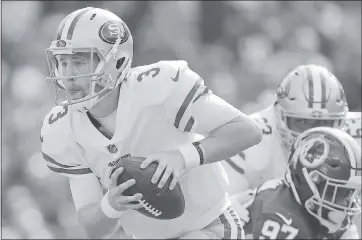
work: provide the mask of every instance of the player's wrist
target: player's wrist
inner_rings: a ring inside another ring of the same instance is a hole
[[[179,151],[182,155],[185,161],[185,169],[191,169],[204,164],[205,156],[205,152],[203,148],[200,143],[201,142],[194,142],[192,143],[188,143],[183,145],[178,148]]]
[[[107,192],[103,197],[101,201],[101,208],[103,212],[107,217],[112,218],[119,218],[122,214],[123,216],[124,211],[120,211],[113,208],[109,203],[108,199],[108,195],[109,191],[107,191]]]

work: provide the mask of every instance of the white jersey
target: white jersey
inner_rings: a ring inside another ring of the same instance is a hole
[[[361,122],[362,117],[362,113],[360,112],[350,112],[347,114],[347,118],[345,124],[344,131],[345,131],[353,137],[359,144],[361,147],[362,129],[362,120]]]
[[[116,120],[116,129],[112,138],[107,138],[96,129],[86,113],[82,113],[60,106],[53,108],[44,121],[42,129],[42,145],[43,155],[47,162],[48,167],[52,170],[72,178],[90,174],[95,175],[103,188],[107,189],[110,183],[110,173],[114,165],[128,156],[146,156],[153,153],[174,149],[181,145],[201,138],[198,134],[205,134],[238,116],[241,112],[216,97],[204,84],[202,78],[190,69],[185,61],[162,61],[151,65],[134,68],[126,80],[121,84]],[[217,162],[192,169],[180,179],[181,188],[185,198],[185,213],[178,218],[170,220],[158,220],[147,217],[134,210],[128,210],[120,217],[120,222],[127,234],[133,235],[137,238],[170,238],[177,237],[188,231],[202,228],[206,226],[219,216],[230,204],[227,198],[226,188],[228,181],[221,163]],[[218,116],[203,115],[197,108],[201,103],[206,115],[208,111],[217,112]],[[76,206],[90,200],[84,199],[74,199]],[[103,194],[100,186],[99,197],[95,200],[100,201]]]
[[[281,137],[276,128],[276,117],[273,106],[269,106],[269,107],[257,113],[252,114],[251,117],[257,121],[262,129],[263,133],[263,140],[258,144],[249,148],[238,155],[224,161],[223,160],[223,165],[227,173],[230,183],[228,187],[228,191],[231,196],[251,188],[255,188],[264,183],[265,181],[283,177],[285,173],[288,162],[289,152],[286,147],[282,144]],[[344,130],[356,139],[357,142],[361,145],[361,112],[348,112]]]
[[[263,136],[262,140],[259,144],[255,145],[230,159],[223,161],[223,165],[227,173],[229,180],[228,192],[231,195],[244,191],[250,188],[254,188],[265,182],[265,181],[280,177],[284,175],[286,169],[288,153],[282,142],[279,134],[276,129],[276,118],[273,107],[273,105],[257,113],[251,115],[252,118],[257,121],[263,132]]]

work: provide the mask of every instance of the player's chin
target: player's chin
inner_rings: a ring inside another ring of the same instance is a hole
[[[83,98],[87,96],[87,93],[85,91],[79,90],[77,91],[69,91],[69,95],[71,100],[75,101]]]
[[[328,214],[328,220],[332,222],[334,224],[340,225],[345,220],[346,216],[346,214],[342,212],[332,211],[331,210]]]

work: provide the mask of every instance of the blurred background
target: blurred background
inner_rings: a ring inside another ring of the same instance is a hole
[[[1,196],[2,238],[85,238],[84,230],[78,224],[67,180],[49,171],[42,157],[39,137],[43,118],[54,105],[52,87],[45,81],[48,71],[44,50],[49,45],[61,20],[70,12],[88,6],[105,8],[117,14],[128,24],[134,39],[134,66],[149,64],[162,60],[186,60],[191,68],[200,74],[215,93],[246,113],[257,111],[269,105],[274,97],[274,90],[283,76],[298,64],[312,63],[324,66],[333,72],[342,83],[345,90],[351,111],[361,111],[361,2],[336,1],[310,2],[258,2],[254,1],[210,2],[124,2],[94,1],[90,2],[24,1],[2,1],[2,56],[1,60],[2,138],[2,192]]]

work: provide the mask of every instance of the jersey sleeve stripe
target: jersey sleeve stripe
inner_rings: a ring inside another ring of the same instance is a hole
[[[92,173],[91,169],[89,168],[72,169],[55,168],[48,165],[48,168],[53,171],[58,173],[69,174],[78,175]]]
[[[186,132],[191,132],[191,130],[195,122],[195,119],[193,117],[189,117],[191,118],[189,119],[184,130]]]
[[[226,219],[225,214],[221,214],[219,217],[220,220],[224,227],[224,235],[223,239],[231,239],[231,226],[228,220]]]
[[[244,169],[243,169],[236,164],[230,159],[227,159],[225,160],[233,169],[241,174],[244,174],[245,170],[244,172]]]
[[[47,154],[43,153],[42,152],[43,157],[46,161],[58,166],[64,168],[70,168],[75,167],[73,166],[66,165],[59,163],[49,156]]]
[[[177,113],[176,116],[174,124],[176,128],[178,128],[180,124],[182,118],[187,108],[190,104],[196,93],[201,84],[202,79],[200,77],[195,83],[194,85],[186,97],[180,108]]]
[[[245,239],[245,237],[243,231],[242,224],[240,219],[236,212],[230,207],[228,207],[227,210],[230,214],[237,227],[237,235],[236,239]]]
[[[246,158],[245,153],[243,152],[238,153],[238,154],[245,162]]]
[[[194,100],[193,103],[195,102],[201,97],[207,94],[210,90],[208,87],[205,87],[204,91],[197,96]]]

